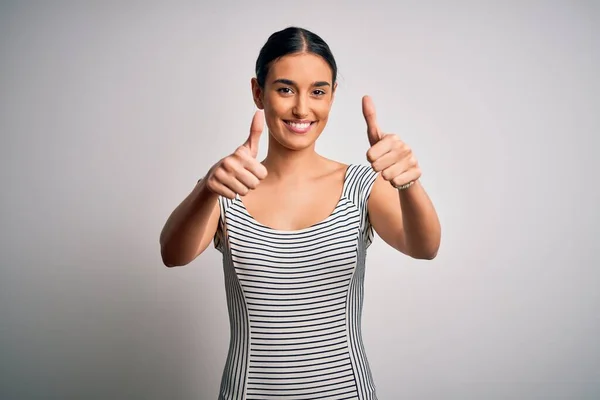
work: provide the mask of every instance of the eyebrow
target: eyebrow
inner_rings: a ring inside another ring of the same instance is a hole
[[[277,79],[272,83],[281,83],[287,85],[293,86],[297,86],[295,82],[291,80],[287,79]],[[317,81],[312,84],[312,86],[319,87],[327,86],[331,86],[329,82],[323,81]]]

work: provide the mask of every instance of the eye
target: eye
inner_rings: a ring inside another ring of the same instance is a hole
[[[313,94],[319,97],[325,95],[326,93],[326,92],[320,89],[316,89],[318,90],[313,91]]]
[[[287,87],[280,87],[282,88],[278,88],[277,91],[278,92],[282,94],[292,94],[293,92],[291,88]]]

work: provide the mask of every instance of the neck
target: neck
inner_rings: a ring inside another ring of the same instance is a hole
[[[315,152],[315,144],[300,150],[291,150],[283,146],[269,135],[269,143],[267,155],[262,163],[266,168],[270,178],[279,181],[300,181],[315,176],[322,167],[323,157]]]

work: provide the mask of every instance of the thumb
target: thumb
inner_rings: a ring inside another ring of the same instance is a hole
[[[250,133],[244,145],[246,147],[249,149],[253,157],[256,158],[258,153],[258,146],[261,135],[264,129],[264,113],[262,110],[258,110],[254,115],[251,125],[250,129]]]
[[[362,100],[362,109],[363,113],[367,126],[367,132],[370,144],[372,146],[378,142],[381,138],[381,134],[376,118],[376,113],[374,104],[372,100],[369,96],[364,96]]]

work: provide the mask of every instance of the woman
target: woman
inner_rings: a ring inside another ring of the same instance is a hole
[[[421,173],[411,149],[395,135],[383,132],[378,126],[373,104],[369,97],[363,98],[363,109],[370,145],[366,155],[370,165],[344,164],[322,157],[315,152],[315,142],[325,128],[335,94],[337,66],[328,46],[318,35],[304,29],[292,27],[273,34],[261,50],[256,63],[256,76],[251,82],[254,101],[259,110],[253,118],[248,139],[230,155],[217,162],[171,215],[161,234],[161,250],[164,263],[169,267],[189,264],[212,243],[222,253],[231,330],[230,347],[222,378],[219,399],[376,399],[375,388],[361,339],[361,314],[366,250],[373,238],[373,229],[392,247],[409,256],[421,259],[434,259],[440,243],[440,226],[435,210],[419,181]],[[260,162],[256,160],[258,142],[264,126],[264,119],[269,133],[268,155]]]

